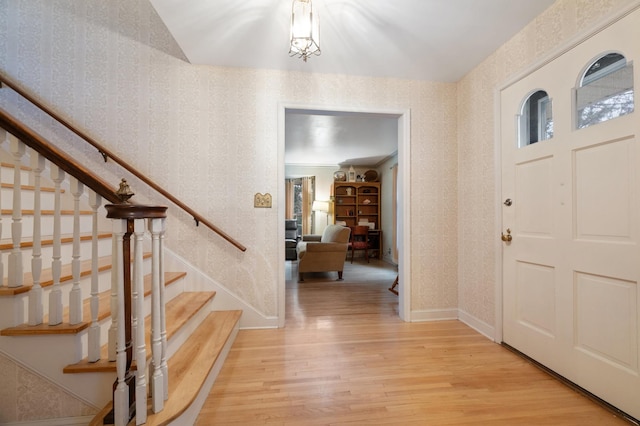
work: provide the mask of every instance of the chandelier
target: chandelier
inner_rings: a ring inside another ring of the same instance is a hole
[[[319,25],[318,16],[314,15],[311,0],[293,0],[291,24],[290,47],[289,56],[302,58],[306,62],[308,57],[312,55],[320,55],[319,36]]]

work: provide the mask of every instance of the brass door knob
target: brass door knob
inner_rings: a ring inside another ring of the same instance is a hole
[[[506,231],[508,233],[506,234],[502,233],[501,236],[502,241],[507,242],[511,242],[512,240],[511,230],[508,227]]]

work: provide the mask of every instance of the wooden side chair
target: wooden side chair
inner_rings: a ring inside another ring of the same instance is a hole
[[[351,230],[351,240],[349,244],[349,248],[351,251],[351,263],[353,263],[354,255],[355,250],[364,250],[367,263],[369,263],[368,249],[369,243],[368,235],[369,227],[367,226],[354,226]]]
[[[398,274],[392,285],[388,290],[397,295],[399,295],[399,293],[397,288],[399,284],[399,276]]]

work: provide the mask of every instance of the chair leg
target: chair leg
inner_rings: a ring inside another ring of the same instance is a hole
[[[304,281],[303,276],[303,274],[301,273],[299,273],[299,277],[298,282],[302,282]]]
[[[395,288],[398,286],[399,282],[399,274],[394,281],[391,288],[388,289],[388,290],[397,295],[399,295],[398,290]]]
[[[338,281],[342,281],[343,279],[343,271],[337,271],[338,273]]]

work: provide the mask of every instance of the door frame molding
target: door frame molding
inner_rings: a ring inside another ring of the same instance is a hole
[[[640,0],[635,0],[628,5],[610,14],[589,28],[578,33],[564,43],[551,51],[522,71],[496,87],[494,94],[494,143],[495,175],[495,190],[494,195],[496,208],[494,235],[499,235],[503,232],[502,213],[502,141],[500,136],[502,127],[501,114],[501,92],[566,53],[640,8]],[[503,289],[503,253],[504,243],[496,237],[495,244],[496,260],[494,272],[496,278],[495,283],[495,316],[494,341],[503,342],[503,299],[502,295]]]
[[[411,216],[411,163],[410,159],[411,145],[411,124],[410,109],[392,109],[301,104],[290,102],[278,102],[277,122],[278,128],[277,163],[278,188],[277,199],[277,211],[278,224],[283,224],[285,219],[285,164],[284,160],[285,142],[285,114],[288,109],[384,114],[397,117],[398,121],[398,193],[397,216],[398,220],[397,243],[399,249],[398,272],[402,277],[402,284],[399,288],[398,300],[399,304],[399,316],[403,321],[411,322],[411,238],[410,230]],[[285,302],[286,293],[284,235],[284,227],[279,225],[277,234],[279,243],[282,247],[278,252],[277,303],[278,327],[282,328],[285,324]]]

